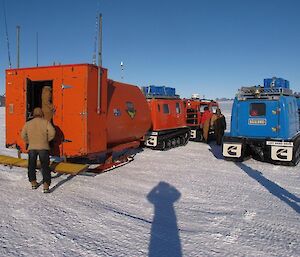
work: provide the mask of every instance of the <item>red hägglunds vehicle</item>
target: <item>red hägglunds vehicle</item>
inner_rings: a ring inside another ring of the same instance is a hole
[[[175,94],[175,88],[166,87],[162,86],[151,86],[147,87],[142,87],[143,92],[147,99],[151,114],[152,125],[145,137],[145,145],[150,148],[160,150],[166,150],[175,147],[179,146],[184,145],[188,142],[190,135],[190,128],[186,124],[186,111],[183,100],[179,98],[179,96]]]
[[[208,109],[209,113],[212,115],[216,110],[219,106],[217,102],[213,100],[204,99],[200,99],[197,95],[193,95],[190,99],[183,99],[186,109],[186,122],[187,126],[189,126],[191,130],[191,133],[190,140],[199,141],[203,141],[203,126],[206,120],[209,116],[205,111],[205,109]],[[214,134],[213,130],[209,130],[209,134]]]

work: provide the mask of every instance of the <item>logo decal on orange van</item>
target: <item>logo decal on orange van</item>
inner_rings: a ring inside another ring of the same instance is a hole
[[[128,114],[132,119],[134,118],[136,114],[136,109],[135,111],[134,105],[133,103],[128,101],[129,102],[126,102],[127,109],[126,110]]]
[[[127,110],[127,112],[132,119],[134,118],[136,114],[136,110],[130,111],[132,110]]]

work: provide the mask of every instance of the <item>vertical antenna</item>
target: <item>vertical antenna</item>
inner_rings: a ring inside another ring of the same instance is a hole
[[[96,18],[95,29],[94,44],[94,49],[92,61],[92,64],[96,65],[96,60],[97,44],[97,40],[98,24],[98,13],[97,11]]]
[[[98,42],[98,66],[102,66],[102,15],[100,12],[99,19],[99,27]]]
[[[36,32],[36,66],[38,67],[39,66],[38,63],[38,56],[39,58],[38,53],[38,42],[39,44],[38,39],[38,32]]]
[[[99,21],[98,17],[100,12],[99,9],[100,11],[100,0],[98,0],[97,7],[95,27],[94,44],[94,49],[92,61],[92,64],[96,65],[97,61],[96,59],[97,57],[97,36],[99,33],[99,25],[98,25],[100,21]],[[101,25],[102,27],[102,24]]]
[[[122,60],[120,64],[121,68],[121,80],[123,80],[124,76],[124,65]]]
[[[17,68],[21,67],[20,66],[20,26],[18,25],[16,26],[17,32]]]
[[[101,76],[102,58],[102,14],[100,14],[99,17],[99,25],[98,42],[98,84],[97,101],[97,114],[100,114],[101,96]]]
[[[9,68],[11,68],[11,61],[10,52],[9,41],[8,32],[7,21],[5,7],[5,1],[3,1],[3,5],[4,15],[5,21],[6,37],[7,42],[8,56],[9,64]]]

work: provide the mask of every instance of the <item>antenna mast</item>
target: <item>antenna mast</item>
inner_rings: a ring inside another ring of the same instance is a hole
[[[100,66],[101,68],[102,64],[102,15],[100,12],[99,19],[99,28],[98,43],[98,66]]]
[[[101,110],[100,111],[101,103],[101,77],[102,57],[102,14],[100,14],[99,17],[99,25],[98,42],[98,84],[97,101],[97,114],[100,114]]]
[[[38,39],[38,31],[36,34],[36,66],[38,67],[39,66],[38,63],[38,56],[39,58],[38,53],[38,42],[39,44]]]
[[[94,49],[92,61],[92,64],[96,65],[96,60],[97,44],[97,40],[98,24],[98,13],[97,11],[96,18],[95,29],[94,44]]]
[[[10,50],[9,43],[8,30],[7,23],[6,12],[5,7],[5,3],[3,0],[3,7],[4,13],[5,23],[6,35],[7,45],[8,53],[9,67],[11,70],[11,61]]]
[[[121,70],[121,80],[125,79],[124,78],[124,64],[122,60],[120,64]]]
[[[20,26],[18,26],[20,25],[16,26],[17,32],[17,68],[21,67],[20,66]]]

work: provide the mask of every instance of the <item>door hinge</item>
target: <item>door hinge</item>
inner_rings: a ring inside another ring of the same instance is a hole
[[[70,85],[66,85],[62,84],[61,88],[62,86],[62,89],[67,89],[72,88],[74,87]]]
[[[276,115],[280,113],[281,109],[279,108],[275,109],[277,110],[272,110],[272,114]]]
[[[274,132],[278,132],[280,130],[280,126],[279,125],[275,127],[272,127],[272,131]]]

